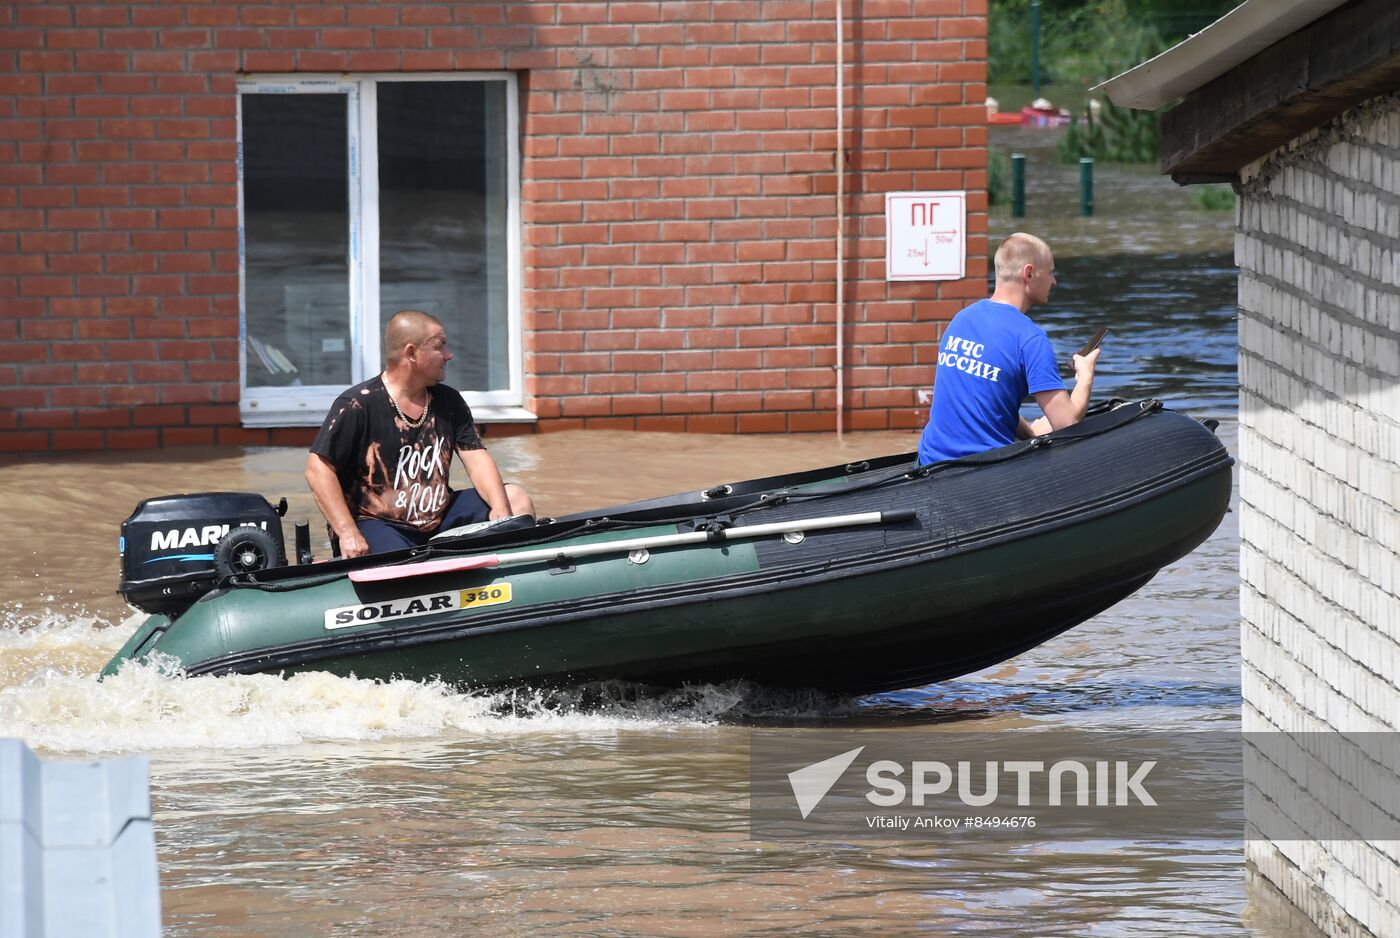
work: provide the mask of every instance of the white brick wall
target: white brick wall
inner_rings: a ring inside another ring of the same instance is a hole
[[[1400,94],[1373,100],[1243,170],[1235,253],[1239,264],[1243,691],[1245,731],[1400,731],[1400,437]],[[1264,841],[1254,840],[1246,851],[1259,874],[1273,883],[1330,936],[1400,935],[1400,841]],[[1251,799],[1251,820],[1262,821],[1267,802]],[[1400,788],[1400,774],[1390,768],[1388,782]]]

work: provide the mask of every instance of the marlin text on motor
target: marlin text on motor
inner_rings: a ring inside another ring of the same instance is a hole
[[[154,551],[159,550],[211,546],[215,545],[229,532],[233,525],[223,524],[152,532],[150,549]],[[267,522],[243,522],[237,527],[259,527],[267,531]]]

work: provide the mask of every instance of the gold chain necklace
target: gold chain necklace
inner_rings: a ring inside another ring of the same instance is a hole
[[[426,398],[422,413],[416,420],[408,418],[398,403],[395,397],[389,390],[387,384],[385,386],[386,393],[389,397],[393,408],[399,417],[403,419],[410,429],[417,429],[422,426],[427,416],[431,400],[431,393],[425,391]]]

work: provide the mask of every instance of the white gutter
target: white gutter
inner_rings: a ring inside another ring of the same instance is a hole
[[[1091,89],[1105,91],[1112,102],[1118,106],[1140,109],[1154,109],[1194,91],[1246,61],[1275,43],[1344,4],[1348,0],[1247,0],[1210,26],[1157,56]]]

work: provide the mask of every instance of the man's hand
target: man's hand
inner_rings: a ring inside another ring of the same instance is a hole
[[[1074,354],[1071,359],[1075,371],[1076,381],[1092,381],[1097,362],[1102,348],[1096,348],[1087,355]]]
[[[337,534],[341,556],[345,558],[353,558],[365,555],[369,552],[368,545],[358,528],[344,534]]]

